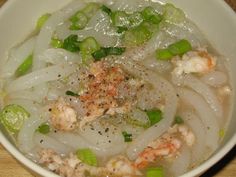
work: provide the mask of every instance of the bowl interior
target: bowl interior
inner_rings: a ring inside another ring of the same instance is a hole
[[[236,77],[232,77],[232,76],[236,74],[235,66],[236,66],[236,24],[236,14],[221,0],[196,0],[192,1],[180,0],[163,0],[163,2],[171,2],[184,10],[192,21],[194,21],[214,47],[219,53],[227,57],[229,61],[229,67],[231,71],[232,84],[232,86],[235,91]],[[32,31],[34,29],[36,21],[41,15],[47,12],[54,12],[67,4],[70,0],[42,0],[38,1],[26,0],[10,0],[0,9],[0,21],[1,25],[0,32],[0,66],[4,62],[7,57],[7,52],[11,47],[25,39]],[[225,135],[225,139],[216,153],[208,160],[203,164],[194,170],[183,176],[195,176],[203,172],[215,163],[227,153],[236,143],[236,130],[235,132],[236,119],[233,117],[229,123],[228,129]],[[0,141],[17,159],[36,172],[44,176],[56,176],[51,173],[38,166],[24,157],[10,142],[10,140],[5,131],[0,126]],[[236,115],[236,108],[233,106],[231,115]],[[234,93],[233,97],[235,97]]]

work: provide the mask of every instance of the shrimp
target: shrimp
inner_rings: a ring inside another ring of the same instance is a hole
[[[150,162],[154,162],[157,158],[170,158],[175,156],[178,155],[179,151],[182,146],[182,142],[180,138],[179,139],[178,134],[180,134],[180,136],[183,140],[188,146],[192,146],[193,145],[195,141],[195,137],[193,133],[187,126],[183,125],[175,125],[171,128],[164,134],[159,138],[150,143],[139,155],[135,162],[134,163],[137,168],[143,168],[147,166]]]
[[[178,76],[181,76],[184,72],[185,74],[192,73],[206,73],[212,70],[216,65],[216,58],[212,56],[206,51],[202,49],[198,51],[193,51],[189,52],[184,55],[183,56],[181,60],[179,57],[175,57],[172,61],[176,66],[176,67],[173,71],[174,74]]]
[[[51,112],[50,121],[54,128],[58,130],[65,131],[71,131],[75,129],[78,125],[77,114],[75,110],[67,103],[66,103],[64,99],[60,97],[51,107]]]

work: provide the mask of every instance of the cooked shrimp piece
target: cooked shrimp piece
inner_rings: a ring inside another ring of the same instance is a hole
[[[142,168],[146,167],[149,163],[153,162],[158,158],[164,157],[169,158],[167,157],[172,157],[177,154],[178,150],[180,149],[182,144],[181,141],[173,136],[166,134],[164,136],[159,139],[156,140],[149,144],[147,148],[145,148],[143,152],[141,152],[135,162],[135,166],[138,168]]]
[[[71,131],[75,129],[78,125],[77,114],[75,110],[67,103],[66,103],[64,99],[60,97],[56,102],[52,104],[51,108],[51,112],[50,121],[54,128],[58,130],[65,131]]]
[[[126,157],[122,156],[117,156],[108,161],[107,165],[106,163],[106,168],[111,172],[121,176],[124,177],[129,177],[142,175],[142,173],[129,161]]]
[[[195,136],[193,133],[187,126],[183,125],[175,125],[171,128],[164,134],[159,138],[152,142],[145,148],[143,152],[141,152],[135,162],[135,166],[139,168],[143,168],[147,166],[150,163],[155,161],[156,159],[161,158],[169,158],[178,155],[179,151],[182,146],[183,142],[181,141],[181,137],[185,143],[189,146],[192,146],[195,142]]]
[[[212,56],[205,50],[201,50],[197,51],[192,51],[187,53],[181,58],[177,57],[172,60],[174,64],[176,67],[173,71],[174,74],[178,76],[179,76],[185,73],[185,74],[192,73],[206,73],[210,71],[215,68],[216,64],[216,58]]]

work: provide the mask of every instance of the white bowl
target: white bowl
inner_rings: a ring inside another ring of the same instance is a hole
[[[227,6],[223,0],[167,0],[167,2],[172,2],[185,11],[189,17],[191,19],[195,22],[212,44],[218,51],[229,59],[230,66],[232,71],[231,76],[236,75],[236,20],[236,15],[231,8]],[[0,9],[0,25],[1,23],[0,31],[0,65],[7,55],[7,51],[15,44],[25,39],[25,38],[33,29],[36,21],[38,17],[47,12],[52,12],[59,9],[67,4],[71,0],[42,0],[38,1],[28,0],[8,0],[6,4]],[[182,176],[183,177],[190,177],[200,175],[212,166],[231,150],[236,143],[236,119],[232,117],[224,139],[221,145],[214,155],[198,167]],[[18,150],[10,140],[6,133],[0,126],[0,141],[5,148],[17,159],[30,169],[40,175],[49,177],[50,176],[58,176],[41,167],[29,160],[20,152]],[[233,88],[235,91],[236,77],[232,77],[233,83]],[[233,106],[232,115],[236,115],[236,107]],[[235,97],[234,93],[233,97]]]

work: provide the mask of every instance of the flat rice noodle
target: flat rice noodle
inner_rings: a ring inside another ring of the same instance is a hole
[[[68,19],[80,9],[84,7],[86,4],[82,1],[72,1],[71,3],[64,8],[59,11],[56,12],[49,18],[40,31],[39,35],[38,35],[34,52],[34,59],[33,66],[33,70],[37,70],[43,67],[45,67],[46,63],[42,60],[40,60],[40,56],[42,53],[43,52],[50,47],[51,37],[52,39],[53,34],[59,24],[65,23],[63,22]]]
[[[134,62],[130,62],[127,60],[123,60],[119,62],[123,67],[126,70],[133,75],[140,78],[153,85],[154,89],[155,89],[160,92],[160,93],[165,99],[165,105],[163,111],[163,116],[164,118],[158,123],[154,125],[146,130],[135,139],[133,141],[129,146],[127,149],[127,154],[129,158],[133,160],[137,157],[139,153],[143,151],[148,144],[157,138],[167,130],[171,125],[174,119],[175,113],[176,113],[178,98],[177,100],[176,92],[172,85],[167,81],[159,75],[151,71],[147,70],[144,66],[138,65],[138,64]]]
[[[92,150],[96,155],[100,157],[109,156],[113,156],[123,152],[127,145],[124,143],[117,145],[113,145],[107,148],[101,148],[88,141],[79,135],[74,133],[60,132],[55,133],[53,132],[49,134],[49,135],[58,141],[66,145],[71,147],[75,150],[84,148],[88,148]]]
[[[206,128],[201,120],[197,115],[192,112],[188,111],[189,112],[184,112],[180,114],[184,121],[190,128],[193,132],[195,136],[196,139],[194,144],[191,150],[192,161],[193,165],[197,165],[204,160],[205,160],[205,157],[207,157],[206,150],[206,138],[205,136],[206,132]]]
[[[214,92],[209,86],[204,83],[199,79],[194,76],[189,74],[184,77],[183,84],[188,87],[189,87],[204,97],[204,98],[210,106],[213,111],[214,111],[215,115],[218,119],[219,123],[220,123],[223,121],[219,119],[223,117],[223,109],[217,97]]]
[[[34,86],[51,81],[58,80],[58,79],[66,77],[74,72],[76,68],[76,66],[64,65],[55,65],[53,66],[52,66],[35,71],[16,79],[17,80],[12,81],[7,87],[6,90],[8,93],[20,90],[28,89],[33,87]]]
[[[168,168],[173,176],[179,176],[183,174],[187,171],[188,171],[189,165],[190,167],[191,159],[191,153],[189,147],[185,145],[184,144],[182,148],[181,148],[179,156],[172,162],[172,165]]]
[[[198,47],[203,46],[208,45],[208,43],[205,38],[203,38],[201,33],[197,27],[197,26],[187,19],[184,19],[186,20],[182,23],[178,25],[174,24],[167,23],[163,23],[162,26],[163,29],[161,30],[168,31],[166,32],[170,34],[169,35],[176,39],[176,41],[183,39],[185,39],[189,41],[194,48],[200,48]]]
[[[41,124],[45,122],[45,120],[40,118],[39,114],[34,114],[30,116],[30,118],[25,121],[23,126],[20,130],[17,137],[17,143],[20,150],[25,153],[30,153],[30,152],[36,145],[34,141],[33,140],[34,135],[35,131]]]
[[[84,126],[81,129],[79,134],[86,140],[99,148],[109,148],[114,145],[115,145],[119,146],[124,144],[125,143],[122,134],[121,130],[117,127],[109,123],[105,122],[99,122],[98,120]],[[107,127],[108,129],[109,127],[109,131],[105,131]],[[92,129],[91,130],[91,125],[94,128]]]
[[[142,10],[142,8],[144,8],[146,6],[150,5],[150,1],[142,0],[128,0],[130,1],[124,0],[118,0],[120,1],[114,0],[107,0],[105,1],[109,6],[110,4],[110,8],[115,11],[119,10],[120,11],[124,11],[128,13],[131,13]]]
[[[165,47],[166,46],[176,41],[176,39],[172,38],[169,34],[163,31],[158,31],[160,32],[155,33],[151,39],[147,42],[141,46],[127,51],[121,58],[124,58],[125,55],[125,58],[132,58],[132,60],[139,61],[143,60],[152,54],[155,53],[156,49]]]
[[[206,131],[205,138],[206,136],[206,145],[210,152],[212,152],[217,149],[217,148],[219,144],[219,124],[215,115],[213,111],[202,97],[195,92],[188,89],[178,89],[177,92],[182,100],[187,103],[191,105],[195,110],[201,119],[205,127]]]
[[[219,87],[225,84],[226,84],[226,83],[228,80],[227,75],[224,73],[220,71],[213,71],[209,73],[208,73],[201,77],[201,79],[202,81],[210,86],[217,87]]]
[[[9,55],[8,59],[5,64],[2,65],[1,70],[1,74],[0,74],[2,78],[9,77],[13,76],[18,67],[20,66],[29,55],[31,55],[34,49],[36,40],[36,37],[33,37],[27,40],[23,43],[22,44],[11,49]]]
[[[64,49],[58,48],[49,48],[51,49],[46,49],[39,58],[45,62],[47,63],[56,64],[66,63],[73,64],[81,64],[82,62],[81,56],[79,54],[70,52]]]
[[[147,68],[154,71],[154,72],[165,73],[171,71],[173,69],[173,65],[168,61],[158,60],[153,56],[151,57],[149,57],[139,62],[142,64]]]
[[[6,105],[13,104],[21,105],[21,106],[25,109],[31,114],[38,114],[40,108],[41,108],[39,104],[34,102],[35,101],[25,99],[21,99],[17,98],[19,99],[11,99],[6,102]]]
[[[52,149],[58,153],[64,155],[66,155],[73,151],[71,147],[67,146],[62,143],[61,143],[53,138],[52,138],[47,135],[46,135],[36,132],[34,135],[34,141],[36,145],[42,148],[47,149]]]

